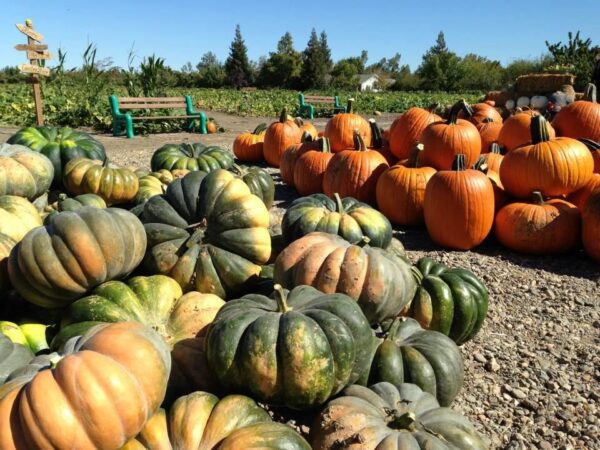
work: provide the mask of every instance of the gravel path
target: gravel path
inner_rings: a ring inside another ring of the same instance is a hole
[[[453,406],[468,416],[489,440],[491,449],[526,449],[561,450],[600,449],[600,266],[585,256],[582,251],[560,257],[529,257],[508,252],[491,238],[474,252],[443,251],[433,246],[423,229],[397,230],[397,236],[404,244],[410,258],[414,261],[423,256],[430,256],[450,265],[462,266],[471,270],[484,280],[490,291],[490,309],[482,332],[472,341],[463,346],[466,371],[465,386]],[[262,120],[255,118],[244,118],[215,113],[213,117],[228,130],[224,133],[206,136],[184,133],[141,136],[130,140],[104,135],[96,135],[106,146],[109,157],[119,164],[147,167],[153,151],[166,142],[202,141],[230,148],[236,134],[245,129],[251,129]],[[296,195],[293,190],[279,183],[277,187],[277,203],[272,212],[274,225],[281,216],[285,207]],[[0,142],[5,141],[17,128],[3,126],[0,130]],[[384,116],[378,119],[381,125],[387,126],[394,117]],[[315,124],[322,130],[325,119],[317,119]],[[277,171],[273,170],[274,178],[278,180]]]

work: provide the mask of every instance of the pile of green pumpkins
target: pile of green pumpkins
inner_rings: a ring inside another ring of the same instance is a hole
[[[473,338],[482,327],[488,308],[488,289],[472,272],[424,258],[411,265],[388,220],[376,210],[352,198],[317,194],[293,200],[283,218],[280,236],[272,236],[269,209],[274,202],[275,185],[265,169],[238,167],[228,150],[200,144],[164,145],[153,154],[150,172],[109,164],[103,146],[90,135],[66,128],[34,127],[22,129],[0,147],[0,449],[248,449],[485,449],[487,444],[469,421],[449,407],[463,386],[464,367],[459,345]],[[310,417],[310,434],[272,419],[272,408]]]

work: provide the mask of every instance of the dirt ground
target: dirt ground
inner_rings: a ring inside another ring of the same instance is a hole
[[[491,238],[473,252],[457,252],[441,250],[432,244],[424,229],[396,229],[396,236],[403,242],[412,261],[426,255],[450,265],[462,266],[473,271],[485,281],[490,291],[490,310],[482,331],[475,339],[463,346],[466,372],[465,384],[453,407],[467,415],[490,442],[490,449],[600,449],[600,352],[600,266],[585,256],[581,250],[568,255],[553,257],[533,257],[515,254],[502,248]],[[165,143],[200,142],[219,145],[231,149],[234,138],[240,131],[253,129],[259,122],[270,122],[274,119],[247,118],[210,113],[227,132],[208,136],[186,133],[160,134],[129,139],[94,133],[105,146],[109,157],[116,163],[148,168],[152,152]],[[276,204],[271,214],[275,219],[281,216],[287,203],[296,196],[294,190],[278,182]],[[0,142],[4,142],[17,128],[3,126],[0,130]],[[387,128],[394,116],[386,115],[379,118],[379,123]],[[314,121],[318,129],[323,129],[326,119],[318,119]],[[277,170],[272,170],[275,180],[279,180]]]

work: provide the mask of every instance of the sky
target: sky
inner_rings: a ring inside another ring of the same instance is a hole
[[[595,44],[600,45],[600,0],[509,0],[497,1],[381,0],[372,4],[368,1],[306,0],[298,2],[277,0],[244,1],[140,0],[0,0],[2,11],[0,18],[0,66],[15,65],[24,62],[25,53],[14,50],[14,44],[26,42],[23,36],[14,26],[30,17],[37,31],[43,34],[51,52],[55,55],[59,47],[67,52],[67,67],[80,66],[82,53],[89,42],[97,44],[99,59],[110,57],[117,66],[126,67],[128,54],[133,44],[139,62],[142,57],[154,54],[165,58],[168,65],[179,70],[188,60],[195,65],[206,51],[212,51],[222,60],[226,59],[236,24],[240,25],[251,59],[255,60],[275,49],[277,41],[287,30],[293,34],[295,49],[304,50],[312,28],[326,31],[334,60],[359,55],[362,49],[369,51],[369,64],[399,52],[402,56],[400,64],[408,64],[414,69],[418,66],[425,51],[433,45],[439,31],[444,31],[448,48],[461,56],[473,52],[505,64],[517,58],[541,56],[545,49],[545,40],[552,42],[567,39],[567,32],[581,30],[582,37],[590,37]]]

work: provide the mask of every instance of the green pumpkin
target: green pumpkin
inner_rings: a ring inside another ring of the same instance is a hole
[[[255,294],[245,296],[240,299],[228,301],[220,311],[209,329],[207,337],[207,354],[209,365],[226,391],[246,392],[259,400],[296,409],[308,409],[321,404],[340,391],[343,387],[356,381],[368,371],[373,335],[368,322],[355,301],[344,294],[325,294],[309,286],[299,286],[288,292],[276,285],[272,298]]]
[[[252,193],[260,198],[269,210],[273,204],[275,195],[275,185],[272,176],[264,169],[257,167],[250,167],[248,168],[234,165],[231,170],[234,173],[240,177],[249,188]]]
[[[163,183],[160,179],[156,177],[151,174],[140,177],[139,180],[139,187],[138,192],[134,200],[136,204],[140,204],[145,202],[150,198],[156,195],[160,195],[165,193],[168,184]]]
[[[50,348],[47,341],[47,336],[48,326],[44,324],[24,322],[19,324],[7,321],[0,321],[0,333],[9,338],[12,342],[26,346],[35,354]]]
[[[90,193],[78,195],[74,197],[68,197],[67,194],[61,193],[58,197],[57,201],[51,204],[46,206],[44,210],[47,214],[44,219],[44,223],[47,225],[53,216],[60,212],[69,211],[76,211],[86,206],[102,209],[106,209],[107,205],[103,198],[95,194]]]
[[[385,216],[375,209],[351,197],[341,199],[337,193],[333,200],[321,193],[297,199],[293,201],[283,217],[282,226],[282,233],[285,240],[288,244],[312,232],[317,231],[338,235],[352,244],[363,244],[367,243],[372,247],[386,248],[390,245],[392,238],[392,229],[391,224]]]
[[[0,385],[5,382],[11,373],[24,367],[34,358],[33,352],[26,346],[13,342],[3,334],[0,333]]]
[[[215,294],[222,298],[229,298],[249,287],[248,283],[259,276],[262,264],[266,263],[271,254],[271,242],[269,234],[269,214],[263,202],[251,192],[245,183],[230,172],[219,169],[208,174],[201,172],[193,172],[171,183],[164,195],[151,197],[144,205],[142,216],[148,239],[148,249],[145,259],[145,266],[150,273],[169,275],[179,283],[185,292],[192,290]]]
[[[423,257],[417,262],[413,270],[419,286],[410,307],[404,314],[416,319],[424,328],[438,331],[448,336],[460,345],[474,337],[480,330],[487,314],[489,294],[485,284],[471,272],[461,268],[450,268],[429,258]]]
[[[444,406],[450,405],[460,391],[463,383],[464,373],[463,359],[460,350],[456,344],[446,336],[436,331],[423,330],[416,320],[409,318],[400,318],[395,320],[379,342],[371,366],[371,371],[369,375],[369,384],[382,381],[390,382],[394,384],[409,383],[415,384],[425,391],[435,396],[440,404]]]
[[[80,157],[104,161],[106,157],[104,146],[89,134],[66,127],[38,126],[40,127],[27,127],[20,130],[8,139],[8,143],[13,144],[20,144],[28,147],[32,150],[41,153],[50,159],[54,168],[54,183],[59,185],[62,181],[62,169],[69,161],[75,158]]]
[[[219,169],[228,169],[233,166],[234,160],[233,155],[226,150],[216,146],[206,146],[200,143],[194,143],[192,144],[184,143],[182,144],[166,144],[154,152],[151,161],[151,167],[152,171],[157,171],[161,169],[171,170],[178,169],[186,169],[192,171],[202,171],[207,173]]]
[[[329,402],[316,419],[311,430],[311,442],[313,450],[373,450],[377,449],[396,450],[487,450],[487,446],[472,424],[463,416],[449,408],[441,407],[432,395],[409,383],[396,385],[386,382],[381,382],[369,387],[354,385],[345,389],[341,396]]]
[[[46,192],[49,188],[52,182],[54,175],[54,168],[50,160],[42,154],[35,152],[24,146],[20,145],[0,144],[0,195],[11,195],[24,197],[30,200],[34,200]]]

